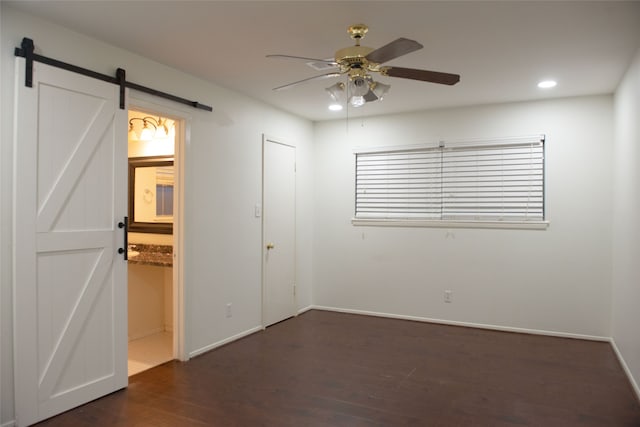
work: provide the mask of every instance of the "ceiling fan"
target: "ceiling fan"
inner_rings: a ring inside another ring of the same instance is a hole
[[[404,38],[399,38],[377,49],[359,45],[368,31],[368,27],[363,24],[357,24],[349,27],[347,31],[355,42],[355,46],[346,47],[335,52],[333,60],[321,59],[279,54],[267,55],[268,58],[303,60],[325,65],[330,68],[337,68],[337,71],[311,77],[274,88],[275,91],[286,89],[310,81],[336,77],[346,74],[348,78],[347,86],[341,82],[326,89],[334,100],[338,101],[347,90],[350,105],[357,107],[369,102],[380,100],[389,89],[389,85],[374,81],[371,73],[378,73],[383,76],[402,78],[448,85],[453,85],[459,82],[460,78],[459,74],[454,74],[425,70],[381,65],[387,62],[424,47],[416,41]]]

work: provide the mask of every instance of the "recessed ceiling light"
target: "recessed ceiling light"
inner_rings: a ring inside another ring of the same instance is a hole
[[[546,80],[539,82],[537,86],[540,88],[544,89],[551,88],[555,87],[557,84],[557,82],[553,80]]]
[[[332,111],[341,111],[343,108],[341,104],[330,104],[328,108]]]

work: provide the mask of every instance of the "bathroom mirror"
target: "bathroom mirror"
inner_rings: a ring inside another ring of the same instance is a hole
[[[128,180],[129,184],[129,231],[166,234],[173,234],[173,205],[174,183],[174,160],[172,156],[155,156],[153,157],[139,157],[129,158]]]

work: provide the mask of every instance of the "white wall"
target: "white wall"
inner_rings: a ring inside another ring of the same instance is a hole
[[[0,157],[1,183],[0,206],[2,243],[0,249],[0,281],[2,323],[1,328],[2,378],[1,382],[2,398],[0,425],[13,419],[11,254],[12,192],[12,141],[14,68],[13,51],[25,36],[34,39],[38,53],[113,76],[117,67],[126,69],[128,80],[213,106],[214,113],[203,111],[142,95],[137,97],[164,108],[171,108],[190,118],[190,140],[184,150],[185,166],[185,237],[186,351],[191,353],[261,325],[261,218],[254,218],[254,205],[261,201],[261,146],[263,132],[297,145],[298,279],[298,300],[300,309],[311,304],[311,240],[313,212],[312,207],[312,149],[313,127],[310,122],[280,111],[259,102],[133,54],[19,12],[0,2],[1,14],[1,134]],[[225,304],[233,303],[233,318],[225,318]]]
[[[634,379],[636,392],[640,398],[640,334],[637,329],[640,324],[640,263],[640,225],[638,221],[640,214],[640,50],[615,94],[614,209],[613,224],[613,280],[612,337],[625,363],[629,373]]]
[[[535,102],[482,106],[353,120],[317,123],[315,136],[316,212],[314,252],[314,305],[338,308],[497,326],[601,337],[609,337],[611,289],[612,96],[595,96]],[[545,231],[466,229],[365,227],[351,225],[354,207],[354,147],[407,145],[444,140],[527,135],[546,133],[547,171],[547,209],[550,226]],[[453,303],[443,303],[445,289],[453,290]]]

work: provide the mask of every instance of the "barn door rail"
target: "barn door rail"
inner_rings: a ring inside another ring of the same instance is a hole
[[[26,65],[25,82],[25,87],[32,87],[33,83],[33,62],[40,62],[52,66],[70,71],[120,86],[120,108],[125,110],[125,88],[129,88],[155,96],[159,97],[207,111],[213,111],[211,106],[206,105],[164,92],[137,84],[126,80],[126,72],[123,68],[118,68],[115,77],[99,73],[91,70],[50,58],[34,53],[34,40],[24,37],[20,46],[15,48],[15,56],[24,57]]]

